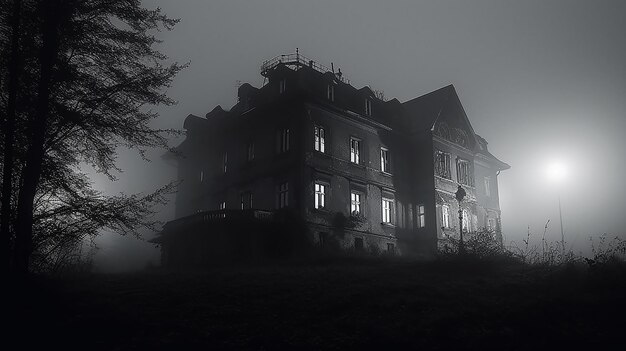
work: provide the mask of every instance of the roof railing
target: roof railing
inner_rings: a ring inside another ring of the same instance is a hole
[[[295,53],[279,55],[271,59],[264,61],[261,66],[261,75],[267,77],[271,71],[281,64],[289,67],[295,70],[298,70],[303,67],[309,67],[321,73],[332,72],[341,81],[350,85],[350,81],[341,74],[340,69],[337,73],[333,70],[323,65],[304,56],[297,51]]]

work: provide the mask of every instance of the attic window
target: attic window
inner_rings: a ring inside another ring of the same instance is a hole
[[[365,115],[370,116],[372,115],[372,111],[371,100],[370,98],[366,98],[365,101]]]

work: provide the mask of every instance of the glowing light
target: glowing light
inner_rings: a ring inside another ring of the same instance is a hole
[[[551,162],[546,169],[547,178],[554,182],[559,183],[564,181],[567,175],[567,168],[564,162],[558,161]]]

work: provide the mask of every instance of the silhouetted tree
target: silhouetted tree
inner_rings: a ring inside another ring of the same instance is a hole
[[[87,177],[80,170],[80,164],[87,163],[113,180],[117,147],[137,149],[144,158],[146,148],[167,146],[166,131],[153,129],[149,122],[158,115],[147,109],[146,105],[171,104],[175,103],[162,90],[184,66],[175,63],[164,65],[167,57],[153,48],[158,41],[154,34],[162,28],[170,30],[177,21],[167,17],[158,10],[145,10],[137,0],[22,0],[23,8],[29,15],[21,14],[20,33],[32,33],[28,40],[20,40],[17,51],[25,58],[21,70],[2,70],[2,78],[16,71],[23,89],[15,89],[21,107],[16,115],[15,132],[10,146],[16,151],[13,158],[6,158],[7,148],[3,149],[3,169],[13,173],[13,177],[3,174],[3,182],[11,182],[10,191],[3,192],[3,208],[17,207],[9,216],[15,221],[10,227],[3,216],[2,227],[14,228],[13,267],[17,272],[27,272],[33,251],[40,262],[55,249],[71,243],[77,244],[86,235],[95,235],[100,228],[107,227],[122,233],[135,233],[140,226],[152,227],[155,223],[145,216],[152,214],[152,206],[163,201],[171,186],[167,186],[150,195],[107,197],[93,189]],[[2,84],[2,96],[11,96],[13,86]],[[12,138],[6,131],[4,146]],[[13,167],[6,166],[11,159],[15,162]],[[9,123],[8,113],[3,122]],[[15,17],[2,15],[2,19]]]
[[[0,47],[4,47],[9,46],[5,52],[10,53],[7,55],[1,55],[7,60],[0,60],[1,67],[8,67],[7,71],[0,75],[0,79],[5,76],[8,76],[6,109],[0,107],[0,114],[2,122],[3,132],[3,153],[2,184],[0,210],[0,258],[2,267],[0,269],[7,270],[9,263],[9,251],[11,233],[10,229],[13,180],[13,168],[14,154],[13,149],[16,118],[16,103],[18,87],[18,79],[20,63],[19,45],[21,14],[21,0],[14,0],[11,7],[6,3],[2,3],[3,8],[11,9],[10,14],[3,13],[2,23],[10,22],[9,32],[4,34],[0,38],[10,37],[10,42],[3,41]],[[2,86],[2,81],[0,81],[0,86]]]

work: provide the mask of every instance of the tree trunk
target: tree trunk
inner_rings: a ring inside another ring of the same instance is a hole
[[[29,119],[28,132],[30,142],[21,176],[21,184],[18,198],[16,236],[14,258],[14,268],[19,275],[28,273],[30,256],[32,252],[34,200],[41,175],[50,98],[53,71],[58,54],[59,40],[59,28],[62,12],[60,7],[62,0],[44,1],[40,4],[41,19],[42,45],[40,53],[40,75],[37,94],[36,110],[33,117]]]
[[[10,227],[12,207],[11,205],[13,185],[12,183],[13,173],[13,157],[14,140],[16,117],[16,103],[19,86],[18,80],[20,67],[19,43],[20,29],[21,0],[13,0],[13,11],[11,23],[12,30],[11,39],[11,54],[9,66],[9,83],[8,87],[9,95],[4,126],[4,143],[2,189],[0,216],[0,272],[4,273],[8,272],[10,264],[10,244],[11,232]]]

